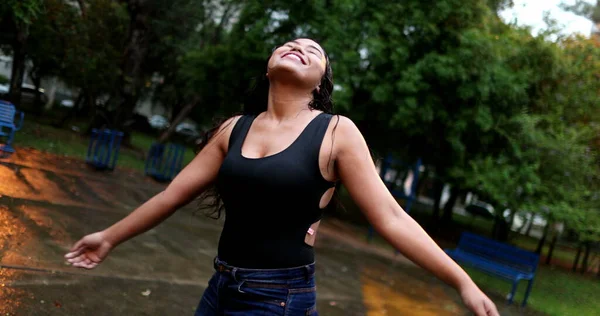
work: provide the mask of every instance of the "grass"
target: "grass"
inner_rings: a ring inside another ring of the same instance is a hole
[[[600,293],[600,281],[592,276],[584,276],[553,266],[548,266],[540,263],[528,302],[528,308],[551,315],[570,316],[598,315],[600,308],[600,300],[597,293]],[[505,297],[510,292],[512,284],[505,280],[490,276],[475,269],[465,267],[466,271],[479,286],[487,293],[497,296]],[[483,234],[492,230],[493,221],[480,218],[474,218],[453,214],[454,225],[461,230],[471,230]],[[521,235],[513,234],[510,242],[524,249],[535,250],[538,240],[534,238]],[[359,209],[352,202],[346,192],[342,191],[340,198],[346,210],[341,216],[360,218],[356,213],[360,213]],[[411,216],[424,226],[431,215],[430,208],[415,204]],[[573,249],[557,245],[554,251],[553,258],[571,263],[575,254]],[[375,246],[393,251],[392,247],[381,237],[375,234],[371,242]],[[515,304],[520,304],[523,300],[527,282],[520,282],[515,299]],[[367,228],[363,225],[354,225],[354,230],[357,235],[367,236]],[[435,240],[444,248],[451,248],[455,245],[448,240]],[[547,254],[548,242],[543,250]]]
[[[540,266],[536,275],[528,302],[528,307],[538,311],[546,313],[550,315],[570,316],[571,315],[576,316],[597,315],[600,310],[600,301],[597,293],[600,293],[600,282],[596,279],[586,277],[546,266]],[[465,269],[474,281],[485,291],[491,291],[502,294],[509,294],[512,284],[506,281],[485,274],[475,269],[465,268]],[[527,284],[526,282],[520,282],[515,299],[515,304],[520,304],[523,299]]]
[[[31,121],[26,121],[22,129],[16,133],[14,144],[17,147],[31,147],[43,151],[64,156],[85,159],[89,139],[81,135],[81,133],[69,130],[61,129]],[[134,132],[131,138],[131,144],[133,148],[121,148],[117,164],[117,168],[125,168],[143,172],[145,160],[145,154],[155,139],[151,136]],[[184,165],[187,165],[194,157],[194,151],[189,147],[184,154]]]

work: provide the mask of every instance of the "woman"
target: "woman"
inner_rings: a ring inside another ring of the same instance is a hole
[[[111,249],[161,222],[214,184],[226,208],[227,214],[214,265],[216,270],[199,304],[196,315],[317,315],[314,276],[314,254],[312,246],[320,215],[330,201],[336,181],[341,181],[376,230],[404,255],[458,290],[466,306],[477,315],[499,315],[491,299],[485,296],[463,270],[440,249],[415,221],[404,212],[391,195],[379,177],[363,137],[350,119],[338,116],[332,120],[330,95],[333,89],[332,74],[328,58],[321,46],[310,39],[297,39],[277,48],[268,61],[268,95],[262,104],[253,104],[254,110],[248,108],[245,115],[233,117],[218,127],[196,157],[172,182],[166,189],[149,200],[125,218],[105,230],[86,236],[75,244],[66,257],[75,267],[94,268],[105,259]]]

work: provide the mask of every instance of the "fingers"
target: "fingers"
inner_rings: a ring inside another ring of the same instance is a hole
[[[72,252],[76,251],[78,249],[83,247],[85,242],[84,241],[85,237],[81,239],[73,245],[73,247],[69,250]]]
[[[500,316],[500,315],[495,304],[490,300],[488,299],[484,301],[484,304],[487,312],[486,315],[489,316]]]
[[[88,269],[92,269],[96,267],[99,264],[94,262],[93,262],[88,259],[87,259],[80,262],[74,263],[73,266],[76,267]]]
[[[83,261],[87,259],[86,255],[83,255],[73,258],[67,260],[68,262],[73,264],[78,263]]]
[[[486,310],[485,300],[482,301],[477,303],[474,307],[474,313],[478,316],[488,316],[487,309]]]
[[[77,250],[77,248],[66,254],[65,257],[67,259],[71,259],[79,256],[85,251],[85,247],[82,247],[78,248]]]

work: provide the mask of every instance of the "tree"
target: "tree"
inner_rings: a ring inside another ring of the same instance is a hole
[[[92,122],[89,128],[108,126],[112,119],[111,112],[108,108],[98,106],[100,97],[105,98],[113,92],[120,74],[120,64],[123,54],[124,41],[127,28],[127,13],[123,5],[111,0],[92,0],[86,2],[85,9],[95,13],[83,15],[73,7],[68,12],[71,18],[62,42],[64,46],[64,61],[60,76],[68,85],[78,88],[80,94],[76,106],[72,108],[72,112],[63,118],[59,124],[63,125],[75,112],[85,108],[91,112]],[[100,123],[94,124],[94,120]]]
[[[30,60],[32,65],[29,72],[29,75],[38,91],[42,78],[56,76],[60,76],[63,72],[65,68],[65,64],[71,61],[66,60],[67,45],[74,45],[70,42],[74,39],[72,30],[74,26],[79,24],[79,17],[72,6],[62,0],[44,0],[44,6],[45,10],[37,17],[36,22],[31,25],[29,35],[27,39],[28,60]],[[36,94],[36,98],[34,106],[36,111],[41,111],[40,94]]]
[[[205,87],[212,79],[204,80],[208,74],[212,75],[224,71],[217,68],[223,64],[219,62],[219,56],[210,53],[216,51],[226,56],[229,52],[219,50],[228,35],[228,30],[231,26],[233,16],[238,13],[243,4],[239,1],[185,1],[166,2],[172,7],[163,10],[171,15],[152,27],[157,37],[168,36],[170,41],[165,41],[151,52],[150,60],[160,61],[160,68],[155,70],[160,74],[161,80],[154,92],[154,100],[171,109],[171,120],[170,127],[159,136],[158,142],[165,142],[171,137],[177,125],[195,110],[200,122],[207,122],[202,112],[207,112],[211,117],[217,109],[220,102],[216,103],[208,96],[213,92]],[[196,107],[203,103],[203,108],[199,110]],[[207,98],[209,102],[202,102]]]
[[[471,162],[468,179],[472,181],[470,185],[488,196],[500,206],[511,210],[510,222],[518,210],[541,214],[549,223],[562,222],[579,233],[582,243],[598,238],[596,223],[600,220],[596,190],[600,174],[597,157],[598,151],[597,139],[599,124],[597,105],[600,90],[597,75],[600,70],[596,43],[592,40],[579,37],[563,39],[557,46],[557,62],[550,68],[544,68],[549,75],[535,87],[536,95],[525,112],[502,125],[496,127],[501,135],[505,136],[509,144],[499,158],[481,157]],[[545,241],[546,232],[537,247],[540,252]]]
[[[584,17],[592,21],[594,25],[594,27],[592,31],[592,35],[598,40],[600,37],[600,1],[596,1],[595,5],[583,0],[578,0],[573,4],[561,3],[560,6],[563,9]]]
[[[11,34],[8,40],[13,55],[10,87],[9,96],[10,100],[17,105],[20,105],[21,87],[25,71],[25,62],[27,54],[27,39],[29,35],[29,28],[36,18],[44,9],[43,0],[6,0],[0,3],[0,24],[7,34]]]

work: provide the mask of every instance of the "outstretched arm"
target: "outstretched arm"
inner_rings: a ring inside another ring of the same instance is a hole
[[[338,128],[336,139],[338,140],[334,146],[336,170],[339,177],[353,199],[364,213],[371,224],[385,239],[409,259],[430,272],[459,291],[466,305],[477,315],[499,315],[493,303],[477,287],[463,269],[458,266],[400,206],[379,177],[365,140],[356,126],[348,118],[341,118]]]
[[[203,149],[173,180],[166,189],[150,199],[124,218],[102,231],[86,236],[77,242],[65,256],[74,266],[86,268],[93,268],[105,258],[110,250],[125,241],[154,227],[170,216],[179,208],[187,204],[205,190],[216,178],[220,167],[227,151],[229,136],[237,118],[232,118],[223,124],[219,130]]]

